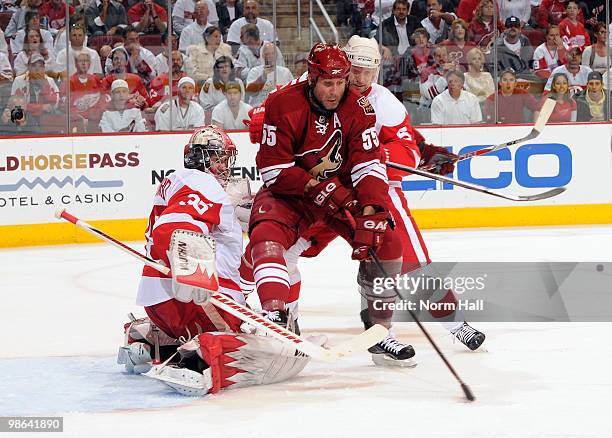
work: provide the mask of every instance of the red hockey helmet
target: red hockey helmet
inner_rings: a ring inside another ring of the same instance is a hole
[[[314,81],[319,78],[347,78],[351,65],[345,52],[336,45],[317,43],[312,48],[307,59],[308,67],[308,74],[309,80]]]
[[[237,152],[236,146],[226,133],[219,127],[213,125],[209,125],[200,128],[196,128],[184,150],[184,168],[197,169],[211,173],[223,184],[227,182],[231,175],[231,169],[235,163]],[[218,166],[220,162],[224,166]]]

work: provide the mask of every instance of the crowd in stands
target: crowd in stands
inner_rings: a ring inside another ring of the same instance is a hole
[[[0,134],[34,133],[131,132],[186,130],[212,122],[227,129],[245,129],[249,109],[261,104],[269,92],[293,79],[293,74],[284,64],[283,54],[274,40],[274,29],[270,21],[260,15],[260,6],[257,0],[179,0],[169,4],[161,0],[89,0],[85,2],[71,1],[69,6],[61,0],[25,0],[19,5],[1,2],[4,23],[0,32],[0,102],[3,107]],[[302,56],[295,69],[303,71],[305,60]]]
[[[283,41],[276,40],[271,18],[261,16],[261,2],[254,0],[69,0],[0,0],[0,135],[32,133],[132,132],[186,130],[211,121],[228,129],[244,129],[249,109],[262,103],[270,91],[302,75],[307,67],[305,53],[283,53]],[[336,9],[328,8],[346,37],[355,34],[378,38],[382,44],[382,83],[404,102],[416,124],[526,123],[536,118],[543,99],[552,95],[559,102],[551,122],[598,121],[608,119],[608,78],[612,61],[604,0],[336,0]]]

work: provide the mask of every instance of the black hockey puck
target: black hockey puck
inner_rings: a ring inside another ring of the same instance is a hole
[[[605,269],[604,268],[603,264],[597,264],[596,266],[596,270],[597,272],[601,272]]]

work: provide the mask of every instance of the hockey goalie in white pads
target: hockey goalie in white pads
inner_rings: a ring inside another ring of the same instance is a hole
[[[241,334],[212,332],[199,335],[178,349],[181,359],[178,366],[164,364],[155,366],[145,375],[163,382],[184,395],[201,396],[210,393],[215,393],[223,389],[281,382],[298,374],[306,365],[310,359],[293,347],[272,338],[249,334]]]

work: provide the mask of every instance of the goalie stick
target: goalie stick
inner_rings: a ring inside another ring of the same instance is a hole
[[[386,328],[378,324],[343,343],[327,349],[306,340],[286,329],[264,318],[247,307],[216,291],[211,291],[210,302],[217,307],[226,311],[241,320],[259,329],[282,342],[293,345],[298,350],[315,359],[329,362],[333,362],[342,357],[370,347],[386,337],[389,332]],[[94,227],[86,222],[69,213],[64,209],[60,209],[55,214],[56,218],[65,220],[109,243],[141,261],[146,265],[166,275],[171,275],[171,269],[144,255]]]
[[[551,98],[547,98],[542,107],[534,125],[529,134],[521,138],[498,144],[489,146],[473,151],[458,156],[455,162],[486,154],[534,139],[540,135],[549,119],[556,105],[556,101]],[[436,167],[432,165],[419,167],[420,170],[429,171]]]
[[[421,169],[403,165],[392,162],[387,162],[386,166],[436,180],[449,183],[457,186],[509,200],[514,201],[532,201],[541,200],[553,197],[562,193],[566,190],[565,187],[559,187],[540,193],[532,195],[514,195],[504,194],[476,184],[470,183],[429,172]]]

